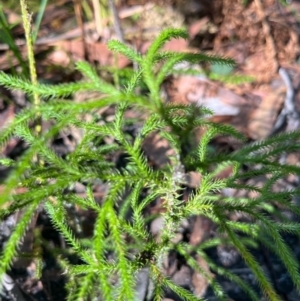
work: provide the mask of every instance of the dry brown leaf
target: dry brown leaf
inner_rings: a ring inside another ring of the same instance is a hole
[[[213,226],[213,222],[209,219],[203,216],[198,216],[197,215],[196,220],[193,226],[192,232],[190,238],[190,243],[192,246],[196,246],[208,239],[210,236],[211,230]]]
[[[166,88],[169,100],[176,103],[191,104],[195,104],[199,106],[203,106],[208,108],[214,111],[214,116],[233,116],[237,115],[240,111],[239,107],[245,104],[245,100],[240,96],[228,89],[221,87],[217,84],[204,78],[202,78],[191,76],[181,76],[173,80]]]
[[[145,153],[153,163],[157,166],[162,167],[171,162],[170,159],[171,156],[174,156],[175,152],[171,147],[166,139],[161,138],[158,133],[153,133],[147,137],[146,138],[143,143],[143,149]]]
[[[186,180],[188,187],[193,188],[198,188],[200,186],[201,180],[202,177],[200,173],[198,172],[190,171],[192,172],[189,172],[186,176]]]
[[[276,89],[270,89],[260,92],[264,94],[261,101],[260,105],[253,112],[250,117],[248,128],[248,134],[251,138],[255,140],[260,139],[267,138],[272,131],[280,109],[283,105],[284,100],[285,96],[285,87],[280,87]]]
[[[87,43],[87,54],[90,61],[97,62],[105,66],[111,66],[115,65],[115,61],[117,63],[117,67],[121,69],[129,65],[130,61],[125,57],[121,55],[117,55],[116,61],[112,52],[108,48],[106,44],[98,42],[99,43]],[[58,48],[63,50],[75,60],[84,60],[84,45],[82,41],[78,40],[73,40],[69,41],[63,41],[54,43]],[[63,56],[63,60],[62,63],[66,60]]]
[[[205,18],[201,18],[201,19],[194,22],[189,26],[189,33],[190,39],[194,39],[199,32],[203,30],[203,27],[207,26],[208,22],[209,22],[209,18],[207,17],[203,17]]]

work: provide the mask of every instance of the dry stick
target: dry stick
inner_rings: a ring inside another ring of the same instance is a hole
[[[114,0],[108,0],[109,6],[112,13],[113,14],[114,24],[115,31],[117,35],[119,40],[124,43],[125,41],[124,36],[120,23],[119,18],[115,5]]]
[[[263,6],[261,2],[261,0],[254,0],[257,7],[259,16],[262,23],[263,30],[265,35],[266,42],[268,45],[270,49],[270,54],[274,62],[274,71],[277,72],[279,65],[277,56],[277,52],[275,43],[273,38],[271,34],[271,29],[266,17]]]
[[[87,60],[88,60],[88,51],[86,42],[85,37],[85,32],[84,25],[82,17],[82,9],[81,2],[77,0],[74,0],[74,7],[77,24],[78,24],[80,28],[82,41],[83,43],[83,47],[84,59]]]
[[[98,37],[100,37],[102,33],[103,26],[100,13],[101,9],[100,5],[100,1],[98,0],[92,0],[94,12],[94,16],[95,20],[96,31],[98,35]]]
[[[114,0],[108,0],[109,5],[111,10],[113,14],[114,23],[115,31],[117,35],[119,40],[123,43],[125,43],[125,40],[123,31],[121,26],[120,23],[119,15],[116,9],[115,5]],[[134,71],[137,71],[138,69],[138,64],[134,61],[133,63]],[[117,56],[115,56],[116,60],[117,62]],[[147,10],[149,7],[148,5],[148,7]]]
[[[292,131],[297,130],[299,129],[300,121],[300,115],[295,105],[294,92],[294,90],[292,82],[288,73],[284,68],[280,68],[279,73],[285,84],[287,88],[286,96],[285,101],[285,105],[287,113],[287,123],[288,123],[287,127],[287,131]]]
[[[271,136],[281,131],[285,123],[287,123],[287,131],[292,131],[298,129],[300,124],[300,115],[296,108],[294,101],[294,89],[290,78],[287,72],[284,68],[280,68],[279,73],[282,79],[286,86],[287,90],[283,108],[278,116],[273,130],[270,135]]]
[[[118,38],[120,42],[125,43],[124,33],[123,32],[120,22],[118,13],[115,6],[114,0],[108,0],[109,6],[113,15],[114,25],[115,31]],[[136,71],[138,68],[136,62],[133,62],[134,70]],[[117,62],[117,57],[115,54],[115,62]],[[117,79],[117,83],[118,85],[118,81]]]
[[[287,125],[286,131],[292,131],[299,130],[300,124],[300,114],[296,109],[294,96],[295,94],[292,82],[290,77],[288,73],[285,68],[280,68],[279,73],[287,89],[283,108],[278,116],[273,130],[270,135],[270,137],[280,132],[283,128],[286,123]],[[297,205],[300,206],[300,197],[295,195],[294,200]],[[280,159],[280,163],[285,163],[286,159],[286,154],[283,154]],[[300,187],[300,176],[296,177],[297,188]]]
[[[284,68],[280,68],[279,73],[286,86],[287,90],[283,109],[279,115],[275,124],[274,129],[272,133],[273,134],[277,133],[283,128],[284,124],[287,124],[286,129],[287,132],[298,130],[300,125],[300,115],[295,105],[294,90],[292,82],[288,73]],[[280,162],[285,164],[287,156],[285,153],[281,155]],[[296,181],[300,187],[300,176],[297,176]],[[300,201],[299,197],[295,197],[295,202],[299,203]]]

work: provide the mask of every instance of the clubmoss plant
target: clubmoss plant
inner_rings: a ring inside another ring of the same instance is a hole
[[[29,95],[38,95],[42,102],[38,106],[34,104],[20,112],[8,126],[1,131],[0,142],[3,147],[13,135],[21,138],[27,145],[26,151],[15,161],[3,157],[2,163],[13,167],[5,182],[5,189],[0,197],[0,217],[4,218],[18,211],[22,214],[0,257],[0,275],[4,274],[18,255],[19,243],[22,239],[31,220],[38,210],[45,210],[56,228],[67,242],[67,250],[62,251],[58,257],[63,272],[67,278],[68,300],[136,300],[135,288],[137,273],[147,267],[154,288],[149,296],[155,300],[162,300],[166,288],[170,289],[184,300],[205,300],[196,297],[189,291],[173,283],[163,272],[162,263],[165,256],[172,250],[179,252],[189,265],[207,278],[217,297],[221,300],[228,299],[223,289],[214,278],[200,267],[195,259],[196,254],[206,259],[211,270],[235,282],[254,300],[261,300],[260,294],[235,274],[216,265],[205,253],[206,248],[226,242],[236,248],[253,273],[263,293],[271,301],[281,300],[271,281],[250,250],[262,243],[280,258],[288,271],[296,288],[300,291],[299,263],[283,239],[284,232],[299,234],[300,225],[287,219],[280,211],[284,208],[298,215],[300,210],[293,200],[299,193],[299,188],[277,192],[273,189],[277,181],[291,174],[298,174],[300,170],[298,166],[280,163],[278,159],[282,153],[299,151],[300,132],[285,133],[253,144],[244,144],[243,148],[231,153],[212,152],[209,143],[219,135],[228,135],[245,142],[244,137],[232,127],[208,121],[207,116],[212,113],[204,108],[174,104],[166,104],[161,97],[161,84],[177,64],[184,61],[192,63],[207,62],[234,65],[234,60],[197,53],[180,53],[161,50],[165,43],[174,38],[188,38],[186,31],[179,29],[169,29],[163,31],[154,41],[144,56],[118,41],[109,41],[109,48],[128,57],[139,66],[125,85],[117,89],[114,84],[103,81],[94,69],[87,62],[78,62],[77,67],[88,81],[52,86],[28,81],[0,72],[0,83],[10,89],[21,89]],[[175,243],[173,239],[182,221],[196,215],[206,216],[217,224],[217,231],[226,239],[214,238],[194,248],[184,242]],[[168,163],[162,168],[152,168],[143,150],[144,139],[154,132],[164,138],[174,151]],[[75,149],[62,158],[51,148],[51,142],[62,129],[71,127],[80,129],[83,134]],[[70,207],[94,212],[95,219],[93,236],[89,238],[81,237],[74,226]],[[150,217],[145,215],[148,207],[158,199],[162,200],[161,216],[164,222],[164,227],[159,237],[153,237],[148,230]],[[201,182],[198,188],[183,201],[182,195],[186,188],[186,171],[194,171],[201,174]],[[101,93],[102,97],[85,102],[76,102],[66,99],[78,91],[96,91]],[[197,145],[190,145],[190,152],[186,152],[185,138],[199,127],[206,129]],[[220,194],[221,189],[232,188],[256,193],[254,197],[230,197]],[[52,126],[46,130],[38,133],[31,127],[37,116],[43,121],[51,121]],[[106,106],[113,106],[115,110],[114,120],[106,121],[96,113]],[[107,188],[102,200],[96,200],[91,186],[99,182]],[[247,184],[245,180],[266,174],[266,180],[263,186]],[[86,196],[80,196],[71,189],[77,183],[82,183],[86,189]],[[125,130],[127,125],[135,122],[139,125],[135,135],[128,135]],[[111,158],[123,154],[126,158],[125,166],[119,167]],[[241,213],[248,218],[238,221],[232,220],[228,217],[235,212]],[[130,109],[140,113],[141,118],[130,119],[125,115]],[[229,167],[233,169],[227,178],[217,178],[221,171]],[[142,95],[137,92],[140,82],[149,89]],[[27,191],[17,194],[13,193],[17,187],[25,187]],[[69,254],[76,255],[79,263],[75,264],[70,260]],[[85,114],[95,116],[92,120],[85,120]],[[108,136],[112,144],[105,143]],[[43,164],[36,160],[37,156],[42,160]]]

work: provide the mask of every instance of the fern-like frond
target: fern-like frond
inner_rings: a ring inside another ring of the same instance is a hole
[[[142,59],[141,55],[137,53],[131,48],[128,46],[117,40],[110,40],[108,43],[108,48],[113,51],[116,52],[117,52],[125,56],[134,62],[140,63]]]
[[[258,295],[256,291],[246,282],[240,277],[237,275],[233,273],[228,269],[223,268],[217,265],[203,252],[198,252],[199,255],[205,259],[209,266],[212,270],[214,272],[221,276],[222,276],[237,284],[253,301],[261,301],[261,299]]]
[[[65,221],[66,220],[65,215],[64,209],[59,202],[56,202],[55,207],[50,200],[45,203],[45,208],[50,217],[53,222],[54,226],[61,232],[66,240],[81,258],[87,263],[94,266],[94,262],[90,255],[87,251],[83,249],[79,242],[74,236],[74,235],[71,230],[68,226]]]
[[[98,90],[93,83],[80,82],[76,83],[65,84],[55,85],[48,85],[42,84],[34,85],[28,81],[7,74],[3,72],[0,72],[0,83],[7,88],[13,90],[21,90],[25,92],[30,95],[36,93],[42,96],[42,97],[49,98],[66,97],[71,95],[78,91],[85,91]]]
[[[82,61],[81,61],[77,63],[77,69],[80,71],[88,78],[93,82],[93,86],[96,90],[101,92],[105,94],[114,95],[120,94],[119,90],[117,89],[112,85],[102,80],[98,75],[95,70],[91,65],[86,62]]]
[[[93,272],[92,272],[84,276],[81,282],[77,292],[76,291],[76,296],[74,299],[74,300],[79,301],[86,299],[94,289],[95,281],[94,282],[95,277],[95,273]]]
[[[186,30],[182,29],[166,29],[165,31],[164,29],[151,45],[148,50],[146,56],[145,60],[147,61],[147,64],[152,64],[154,63],[154,59],[156,55],[159,51],[165,44],[168,41],[175,38],[176,39],[181,38],[186,39],[188,38],[188,34]]]
[[[164,287],[167,288],[171,289],[174,292],[180,297],[184,300],[189,301],[205,301],[205,299],[203,298],[199,298],[195,297],[195,295],[191,293],[187,290],[177,285],[169,279],[162,277],[161,279],[161,283],[162,281]]]
[[[232,230],[232,229],[227,226],[227,224],[223,223],[222,227],[223,226],[231,241],[238,250],[245,261],[251,269],[256,277],[257,280],[262,290],[267,297],[272,301],[280,301],[280,298],[272,286],[270,281],[263,271],[261,267],[250,252],[247,249],[237,237]]]
[[[211,286],[215,294],[219,299],[220,300],[224,300],[224,301],[228,299],[228,297],[224,291],[223,289],[211,275],[204,268],[200,266],[196,259],[192,258],[189,253],[185,245],[183,244],[179,244],[176,248],[180,253],[184,257],[191,268],[195,271],[201,275],[203,275],[208,282]]]
[[[293,146],[300,137],[300,132],[298,131],[292,131],[294,132],[284,133],[280,134],[272,137],[265,140],[259,141],[249,145],[245,146],[242,148],[236,151],[232,156],[234,158],[244,158],[248,156],[255,157],[260,159],[260,154],[265,152],[266,151],[271,147],[275,148],[277,146],[281,144],[287,145],[288,146],[290,142]]]
[[[40,200],[38,199],[33,200],[28,207],[24,209],[22,217],[19,219],[17,224],[14,230],[6,244],[2,253],[0,257],[0,280],[6,272],[15,257],[18,250],[19,245],[23,238],[25,234],[27,228],[37,209],[39,205]]]

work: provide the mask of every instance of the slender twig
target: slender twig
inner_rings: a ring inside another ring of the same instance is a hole
[[[280,68],[279,70],[279,74],[281,77],[287,89],[285,101],[285,106],[288,112],[292,113],[296,111],[294,100],[294,90],[293,85],[288,73],[284,68]]]
[[[81,33],[81,38],[83,43],[83,47],[84,59],[87,60],[88,60],[88,51],[85,37],[85,33],[84,24],[82,16],[82,11],[81,2],[77,0],[73,0],[74,4],[74,9],[77,23],[79,26]]]
[[[124,42],[124,36],[120,23],[119,18],[115,5],[114,0],[108,0],[109,6],[113,16],[114,22],[114,26],[116,34],[121,42]]]
[[[95,25],[98,36],[100,37],[102,33],[103,27],[103,25],[100,12],[101,10],[100,4],[99,0],[94,0],[92,1],[93,5],[94,13]]]
[[[300,124],[300,115],[296,108],[294,101],[294,90],[291,79],[290,78],[287,71],[283,68],[279,68],[279,73],[287,89],[286,95],[283,108],[278,116],[272,132],[270,136],[271,136],[279,132],[283,127],[286,122],[287,124],[287,131],[292,131],[298,129]]]

